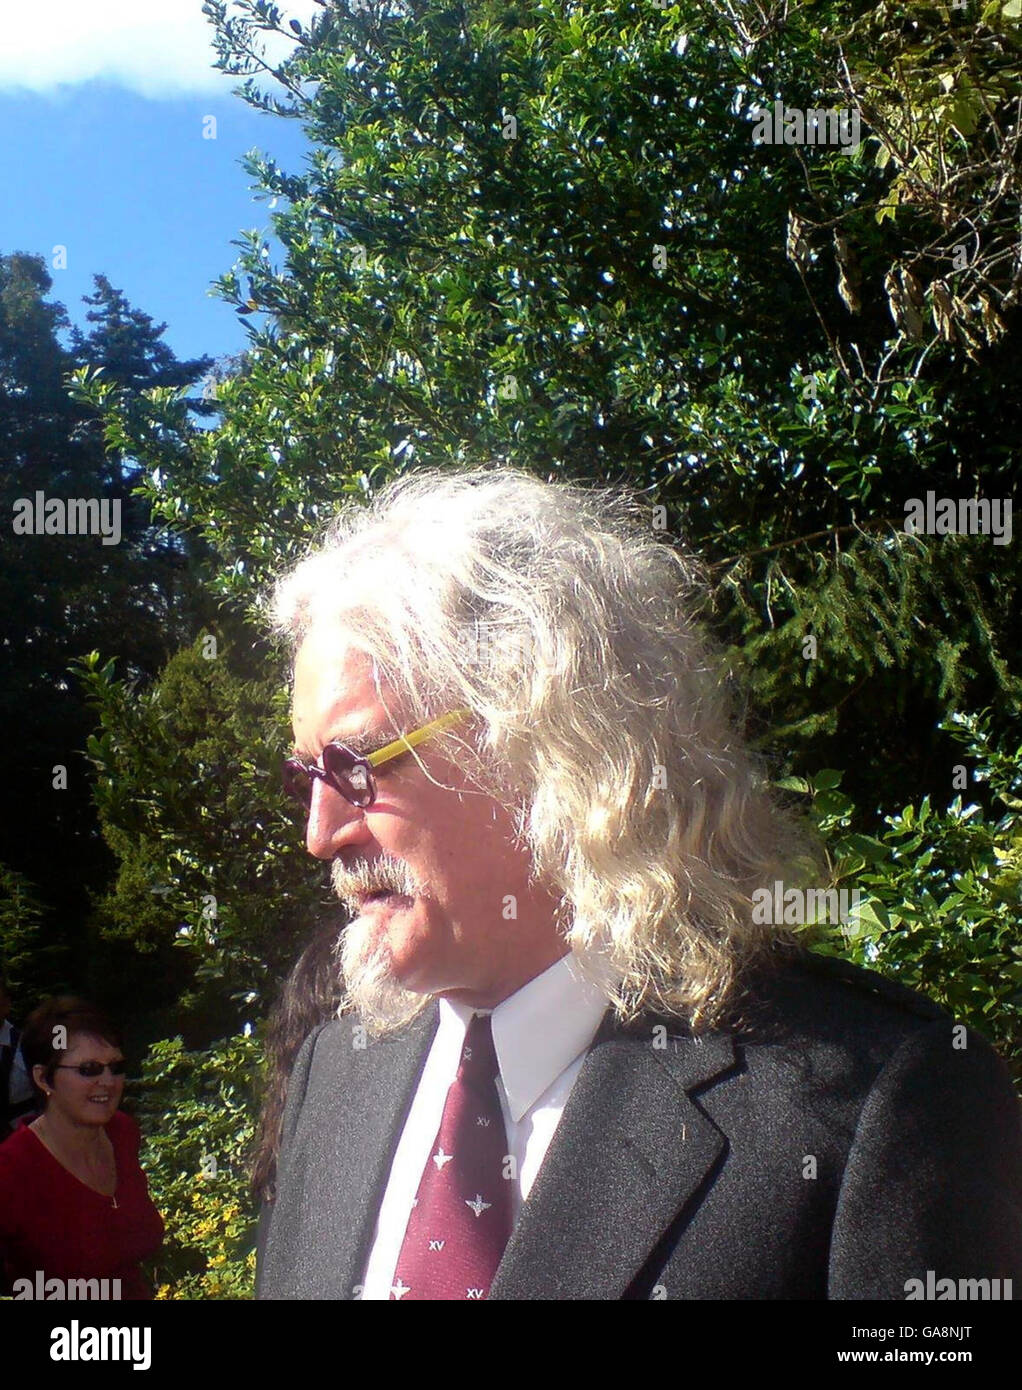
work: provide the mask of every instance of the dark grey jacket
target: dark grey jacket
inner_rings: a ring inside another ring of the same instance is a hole
[[[789,961],[756,984],[734,1029],[698,1037],[651,1017],[626,1032],[607,1014],[579,1073],[551,1144],[491,1287],[490,1299],[904,1299],[911,1279],[1012,1279],[993,1296],[1022,1298],[1022,1122],[1019,1101],[1004,1064],[980,1036],[955,1030],[954,1020],[921,996],[842,962],[804,955]],[[438,1021],[435,1007],[396,1037],[357,1048],[352,1022],[332,1020],[314,1031],[302,1046],[291,1076],[274,1204],[262,1210],[256,1297],[274,1299],[357,1299],[390,1164]]]

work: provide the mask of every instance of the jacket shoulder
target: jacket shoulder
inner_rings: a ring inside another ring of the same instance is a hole
[[[841,959],[802,949],[788,948],[780,952],[766,969],[761,969],[748,980],[735,1006],[735,1025],[750,1041],[761,1035],[806,1031],[825,1035],[833,1031],[847,1038],[876,1036],[884,1045],[899,1041],[927,1025],[938,1021],[953,1022],[952,1014],[927,996],[897,981]]]
[[[751,1078],[757,1076],[782,1091],[792,1087],[802,1103],[830,1110],[847,1105],[853,1113],[883,1075],[893,1075],[911,1058],[925,1058],[934,1083],[953,1057],[961,1085],[975,1085],[982,1073],[1000,1093],[1012,1092],[1007,1068],[986,1038],[956,1021],[952,1014],[916,990],[840,959],[787,948],[769,969],[750,980],[740,1001],[733,1034]],[[965,1070],[975,1071],[974,1082],[964,1082]]]

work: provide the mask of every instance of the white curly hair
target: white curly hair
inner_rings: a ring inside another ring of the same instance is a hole
[[[312,628],[336,629],[339,642],[358,645],[419,724],[462,705],[477,716],[470,745],[454,730],[443,735],[469,763],[475,784],[511,810],[537,876],[563,896],[562,931],[584,970],[588,964],[623,1023],[649,1011],[702,1029],[718,1021],[745,970],[765,960],[784,929],[753,921],[752,893],[777,879],[797,880],[816,864],[812,837],[771,790],[763,763],[749,751],[731,719],[722,652],[697,628],[692,615],[706,589],[698,563],[654,530],[652,511],[628,491],[549,481],[502,466],[405,474],[366,504],[350,504],[332,521],[321,542],[278,581],[268,598],[272,624],[295,651]]]

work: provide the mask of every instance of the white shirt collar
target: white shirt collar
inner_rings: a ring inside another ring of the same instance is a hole
[[[494,1044],[511,1119],[517,1124],[564,1070],[589,1047],[608,1006],[607,996],[594,981],[584,978],[573,955],[569,952],[491,1010],[477,1009],[460,1001],[440,997],[440,1026],[450,1028],[457,1021],[463,1034],[474,1014],[491,1014]]]

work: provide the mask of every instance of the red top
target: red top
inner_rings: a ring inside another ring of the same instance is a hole
[[[58,1161],[23,1120],[13,1134],[0,1145],[0,1253],[9,1279],[29,1278],[34,1292],[45,1279],[120,1279],[122,1299],[150,1299],[153,1293],[137,1265],[155,1254],[163,1241],[163,1220],[150,1198],[145,1175],[138,1161],[141,1134],[134,1119],[117,1110],[105,1128],[113,1146],[117,1173],[116,1201],[87,1187]]]

